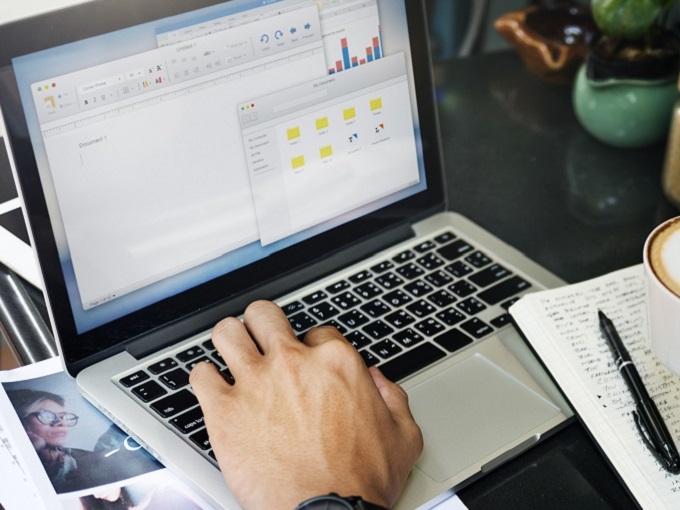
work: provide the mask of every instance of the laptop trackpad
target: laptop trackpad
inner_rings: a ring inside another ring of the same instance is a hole
[[[560,409],[481,355],[476,354],[408,390],[411,409],[423,432],[425,443],[424,450],[417,466],[436,482],[443,482],[501,448],[560,412]]]

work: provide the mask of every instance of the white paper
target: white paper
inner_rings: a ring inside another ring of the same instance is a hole
[[[616,367],[613,354],[599,330],[598,309],[612,320],[628,350],[649,392],[659,409],[676,443],[680,445],[680,378],[672,373],[655,358],[647,341],[647,318],[643,267],[639,265],[578,284],[528,295],[513,306],[510,312],[627,486],[642,507],[651,510],[680,508],[680,476],[668,473],[648,450],[636,428],[632,414],[635,408],[632,396]]]

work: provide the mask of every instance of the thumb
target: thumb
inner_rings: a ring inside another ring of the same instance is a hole
[[[408,405],[408,396],[405,390],[399,385],[388,380],[377,367],[370,367],[369,370],[374,382],[382,397],[389,411],[397,422],[415,422]]]

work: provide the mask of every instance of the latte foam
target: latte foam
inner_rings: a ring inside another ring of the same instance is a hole
[[[664,228],[656,233],[656,235],[651,242],[648,255],[650,264],[657,277],[667,288],[680,297],[680,217],[671,222]]]

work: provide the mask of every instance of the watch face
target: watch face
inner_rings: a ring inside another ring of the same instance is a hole
[[[296,510],[354,510],[355,507],[347,501],[337,496],[328,495],[326,496],[321,496],[312,498],[299,505]]]

